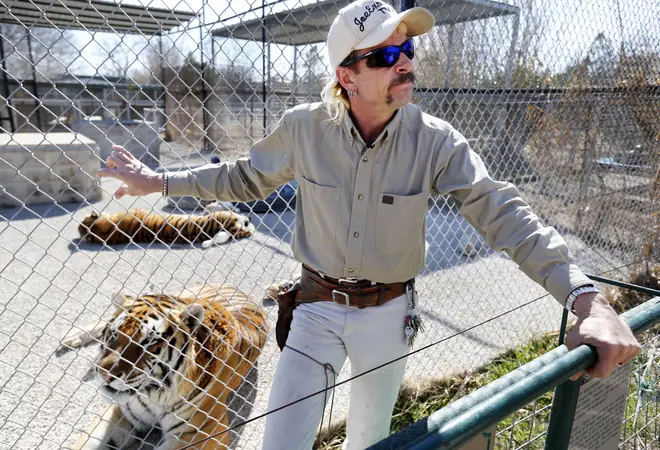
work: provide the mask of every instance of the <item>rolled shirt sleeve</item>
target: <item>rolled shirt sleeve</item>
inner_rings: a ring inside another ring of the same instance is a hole
[[[280,186],[294,178],[292,158],[293,153],[292,144],[287,124],[287,117],[285,113],[273,132],[253,145],[250,150],[250,158],[242,158],[232,163],[210,164],[191,170],[168,174],[168,196],[191,196],[207,199],[215,199],[223,201],[248,201],[264,199]]]
[[[436,168],[436,175],[434,186],[440,193],[451,195],[460,205],[460,212],[477,231],[481,234],[492,249],[506,252],[525,274],[545,288],[559,303],[564,304],[570,292],[577,287],[592,283],[589,279],[574,263],[565,241],[554,228],[542,225],[527,203],[522,199],[519,192],[512,184],[491,179],[480,157],[472,150],[464,137],[453,129],[443,142]]]

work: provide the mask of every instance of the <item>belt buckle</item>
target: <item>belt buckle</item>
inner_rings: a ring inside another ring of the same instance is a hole
[[[333,302],[337,303],[341,303],[336,300],[336,295],[340,295],[344,296],[345,305],[347,306],[351,306],[350,303],[350,297],[347,293],[336,290],[332,290],[332,298]]]

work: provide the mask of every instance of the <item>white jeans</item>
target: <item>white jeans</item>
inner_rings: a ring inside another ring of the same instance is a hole
[[[335,376],[331,370],[326,370],[320,364],[329,363],[338,375],[348,355],[351,363],[353,377],[408,353],[410,348],[405,344],[403,325],[407,307],[407,298],[405,294],[383,305],[361,309],[324,301],[299,305],[294,311],[292,324],[286,347],[280,356],[267,409],[270,411],[318,391],[335,384]],[[347,437],[343,445],[343,450],[360,450],[388,436],[393,408],[402,382],[405,366],[405,357],[395,363],[385,366],[352,381],[347,426]],[[326,395],[320,394],[268,415],[262,450],[311,450],[324,411],[324,399],[329,399],[332,393],[328,391]],[[318,362],[311,359],[287,347],[299,350]]]

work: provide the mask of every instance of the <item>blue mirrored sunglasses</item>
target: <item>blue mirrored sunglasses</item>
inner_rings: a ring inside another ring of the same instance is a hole
[[[346,67],[363,59],[366,59],[367,67],[375,68],[378,67],[393,67],[397,62],[402,51],[411,61],[414,57],[414,43],[411,37],[399,46],[393,45],[378,48],[355,58],[346,60],[341,63],[339,66]]]

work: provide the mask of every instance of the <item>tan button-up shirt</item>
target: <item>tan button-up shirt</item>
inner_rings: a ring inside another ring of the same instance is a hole
[[[322,103],[300,105],[286,112],[274,131],[251,148],[250,157],[231,163],[212,165],[170,175],[168,195],[179,196],[188,195],[225,201],[248,201],[265,198],[281,185],[293,179],[297,180],[296,219],[291,248],[299,261],[332,277],[366,279],[378,282],[404,281],[417,276],[425,261],[425,221],[428,199],[433,191],[453,196],[460,206],[460,212],[482,235],[492,249],[506,252],[530,278],[539,283],[562,304],[573,289],[591,282],[572,261],[565,242],[553,228],[543,226],[513,185],[490,178],[480,157],[471,150],[465,138],[444,121],[424,113],[415,105],[409,104],[399,109],[373,145],[367,147],[347,113],[339,126],[331,121]]]

